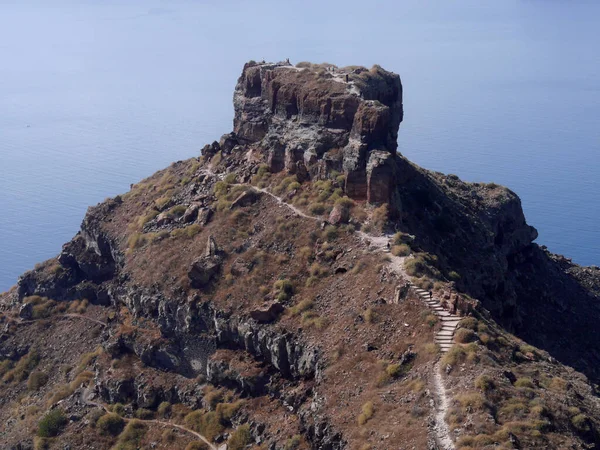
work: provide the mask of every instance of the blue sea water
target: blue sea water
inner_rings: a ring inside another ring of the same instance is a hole
[[[138,0],[120,1],[30,0],[0,0],[0,291],[12,286],[21,272],[54,255],[76,232],[87,207],[128,189],[129,185],[174,161],[198,155],[201,147],[232,128],[232,91],[244,61],[254,59],[328,62],[340,65],[377,63],[401,75],[405,92],[405,118],[399,134],[399,151],[426,168],[457,174],[468,181],[493,181],[508,186],[520,195],[528,221],[540,231],[538,242],[583,264],[600,264],[600,198],[598,194],[600,171],[600,3],[593,1],[539,0],[482,1],[478,0],[394,1],[246,1]]]

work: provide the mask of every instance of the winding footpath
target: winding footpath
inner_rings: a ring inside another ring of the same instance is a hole
[[[390,234],[375,237],[358,230],[356,234],[373,250],[389,254],[389,265],[392,270],[409,282],[410,287],[425,304],[429,307],[442,323],[442,328],[435,334],[434,341],[439,347],[441,353],[447,352],[453,345],[454,337],[460,318],[444,309],[439,299],[429,294],[429,292],[416,286],[413,282],[414,278],[406,273],[404,266],[407,257],[395,256],[391,254],[388,245],[394,237]],[[435,411],[433,415],[433,430],[437,447],[437,450],[456,450],[445,417],[449,408],[449,401],[447,392],[441,372],[441,364],[439,358],[433,368],[433,377],[432,384],[435,400]],[[286,202],[281,198],[265,189],[256,187],[249,184],[242,184],[250,187],[275,199],[279,206],[288,208],[297,215],[304,218],[321,222],[324,218],[308,215],[293,205]],[[203,173],[221,178],[209,169]]]
[[[153,419],[132,419],[123,417],[124,422],[135,420],[145,423],[161,425],[162,426],[176,428],[192,435],[204,442],[211,450],[222,450],[227,448],[226,445],[218,448],[212,444],[209,440],[202,435],[190,429],[172,422],[164,421]],[[87,387],[82,391],[81,398],[83,403],[89,406],[96,407],[101,409],[108,413],[111,411],[103,404],[89,400],[92,393],[91,388]]]
[[[413,282],[413,277],[407,274],[404,268],[404,262],[408,257],[393,256],[390,252],[389,257],[390,268],[404,279],[409,281],[410,287],[425,304],[429,307],[442,323],[442,328],[435,334],[434,341],[439,347],[441,353],[445,353],[452,347],[455,332],[460,321],[460,317],[451,313],[443,308],[439,298],[435,297],[427,291],[416,286]],[[433,367],[433,388],[435,400],[435,405],[433,430],[438,450],[456,450],[445,417],[449,408],[449,401],[447,392],[441,372],[441,365],[439,359]],[[387,235],[376,237],[371,236],[361,231],[356,232],[368,246],[379,252],[389,253],[388,244],[392,239],[392,235]],[[322,218],[308,215],[294,206],[284,201],[279,197],[264,189],[254,188],[258,191],[270,196],[276,200],[280,206],[287,207],[299,216],[314,220],[322,220]]]

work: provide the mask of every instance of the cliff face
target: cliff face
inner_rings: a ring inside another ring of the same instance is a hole
[[[247,63],[238,81],[234,95],[234,131],[241,143],[258,145],[267,154],[270,170],[276,172],[283,170],[301,175],[307,173],[314,177],[326,177],[327,172],[336,171],[347,174],[345,189],[349,197],[374,203],[390,202],[393,192],[398,129],[403,117],[402,88],[399,76],[376,66],[370,70],[363,68],[339,68],[329,65],[297,67],[286,64],[263,64]]]
[[[270,449],[436,448],[435,385],[439,354],[432,337],[445,329],[416,293],[415,285],[434,292],[446,309],[471,316],[461,322],[461,338],[441,361],[454,398],[449,400],[450,438],[463,448],[592,448],[600,443],[600,415],[593,388],[584,376],[559,363],[571,365],[596,381],[600,378],[597,332],[600,274],[596,268],[582,268],[534,244],[538,232],[526,223],[518,196],[505,187],[467,182],[417,167],[396,152],[398,131],[403,115],[400,77],[383,69],[304,64],[260,64],[246,63],[234,92],[234,131],[204,147],[202,157],[178,162],[133,186],[130,192],[89,209],[80,230],[59,255],[21,276],[16,287],[0,296],[0,391],[0,422],[11,425],[0,429],[9,449],[32,440],[32,432],[48,410],[63,410],[69,418],[52,440],[71,447],[110,448],[118,439],[96,427],[98,408],[124,409],[123,416],[144,418],[147,435],[135,445],[184,449],[200,432],[216,442],[242,440]],[[157,420],[181,427],[175,436],[164,436]],[[506,330],[541,348],[525,344]],[[389,241],[394,260],[385,252]]]

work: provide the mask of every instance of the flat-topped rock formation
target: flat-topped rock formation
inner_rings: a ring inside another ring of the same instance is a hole
[[[259,145],[267,153],[271,171],[276,172],[281,170],[318,177],[332,171],[346,173],[346,191],[350,198],[367,200],[372,203],[389,202],[393,189],[393,180],[397,170],[394,159],[397,146],[398,129],[403,117],[402,86],[398,75],[375,66],[369,70],[363,67],[338,68],[330,65],[315,65],[306,63],[293,66],[288,63],[259,63],[249,62],[244,67],[234,92],[234,131],[240,143]]]

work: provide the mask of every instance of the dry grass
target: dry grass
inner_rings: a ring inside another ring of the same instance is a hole
[[[372,402],[371,403],[370,401],[363,404],[361,410],[362,411],[357,420],[358,421],[358,425],[361,426],[365,425],[369,420],[371,420],[375,412],[374,406]]]

